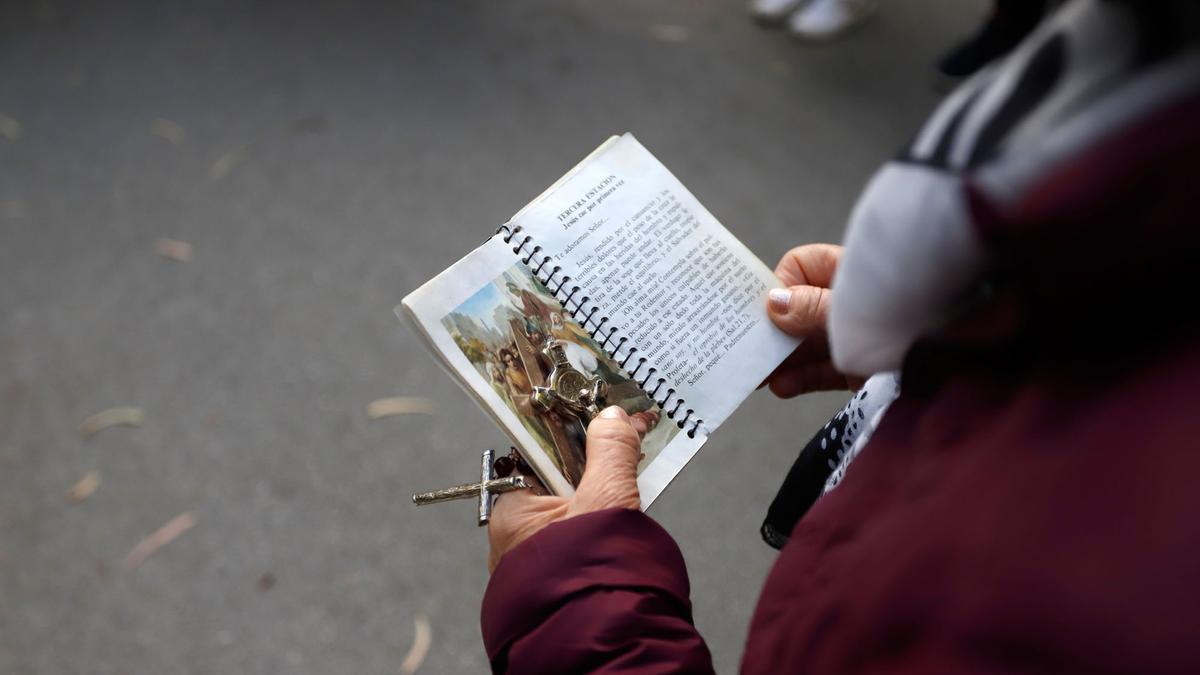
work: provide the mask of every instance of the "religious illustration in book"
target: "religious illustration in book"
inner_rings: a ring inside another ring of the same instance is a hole
[[[585,429],[592,415],[606,405],[619,405],[632,415],[639,415],[649,429],[642,443],[643,464],[652,460],[680,430],[667,420],[654,400],[620,367],[523,264],[517,262],[442,318],[442,323],[460,350],[512,411],[572,485],[577,485],[582,475],[585,458]]]

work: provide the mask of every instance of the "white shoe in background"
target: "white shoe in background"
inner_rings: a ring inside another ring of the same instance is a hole
[[[791,15],[788,21],[788,27],[791,33],[801,38],[817,40],[832,38],[863,22],[876,12],[877,6],[873,0],[813,0],[807,6]]]
[[[749,6],[750,12],[756,20],[766,23],[780,23],[803,5],[806,0],[751,0]]]

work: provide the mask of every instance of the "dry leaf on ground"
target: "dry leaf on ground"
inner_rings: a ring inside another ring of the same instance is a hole
[[[651,34],[655,39],[666,42],[683,42],[687,40],[689,36],[689,31],[686,26],[658,24],[651,27]]]
[[[152,135],[157,136],[166,140],[174,144],[179,144],[183,142],[186,136],[184,128],[180,125],[172,121],[161,118],[156,118],[149,123],[148,132]]]
[[[159,255],[180,262],[189,262],[192,258],[192,248],[191,244],[187,242],[163,238],[161,238],[155,241],[155,252]]]
[[[172,519],[134,546],[122,562],[122,570],[126,572],[134,570],[161,548],[195,526],[196,520],[194,513],[189,511],[181,514]]]
[[[144,411],[137,407],[115,407],[103,411],[87,418],[81,423],[79,431],[83,439],[89,439],[104,429],[117,425],[133,427],[142,427],[144,420]]]
[[[393,397],[378,399],[370,403],[367,408],[368,418],[373,420],[395,415],[410,414],[436,415],[437,411],[437,403],[430,399],[417,397]]]
[[[19,218],[24,217],[27,213],[24,201],[18,198],[12,199],[0,200],[0,210],[6,218]]]
[[[73,504],[77,504],[81,503],[94,493],[99,486],[101,481],[101,476],[99,470],[93,469],[86,472],[66,493],[68,500]]]
[[[422,613],[417,613],[414,617],[414,639],[411,647],[400,667],[400,672],[404,675],[412,675],[419,669],[427,655],[431,644],[432,636],[431,626],[427,617]]]
[[[0,134],[11,141],[15,141],[21,138],[23,131],[23,127],[19,121],[6,115],[0,114]]]
[[[241,160],[245,150],[243,147],[226,153],[219,157],[210,167],[209,175],[212,180],[220,180],[229,174]]]

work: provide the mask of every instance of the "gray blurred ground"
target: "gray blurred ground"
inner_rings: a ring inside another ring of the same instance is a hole
[[[329,2],[4,3],[0,8],[0,156],[0,673],[394,673],[412,644],[414,615],[430,617],[434,637],[423,673],[478,672],[486,668],[477,626],[486,546],[467,503],[417,511],[407,495],[472,477],[481,447],[504,442],[487,417],[443,374],[391,309],[404,295],[482,241],[498,224],[611,133],[631,130],[770,265],[792,244],[837,240],[853,198],[874,167],[905,140],[936,99],[930,65],[937,53],[980,18],[983,2],[894,0],[876,21],[836,45],[811,46],[750,24],[738,2]],[[696,616],[722,672],[735,671],[757,590],[774,556],[756,533],[763,513],[799,446],[844,398],[833,394],[783,402],[760,392],[717,434],[651,511],[679,541],[690,567]],[[199,523],[131,573],[120,562],[140,539],[185,510]],[[145,427],[111,429],[85,443],[76,427],[89,414],[118,404],[144,407]],[[392,394],[426,396],[439,402],[440,414],[367,421],[366,403]],[[84,504],[70,506],[63,492],[90,468],[102,472],[102,485]],[[154,255],[160,236],[191,242],[195,259],[183,264]]]

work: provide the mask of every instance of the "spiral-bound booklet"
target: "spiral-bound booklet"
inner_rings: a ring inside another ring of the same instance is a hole
[[[612,137],[503,225],[484,244],[405,298],[396,313],[408,316],[447,369],[507,433],[550,491],[569,496],[583,472],[586,409],[618,404],[650,427],[643,441],[638,480],[644,509],[655,499],[710,436],[798,344],[774,327],[766,313],[766,293],[779,284],[770,270],[734,236],[632,135]]]

